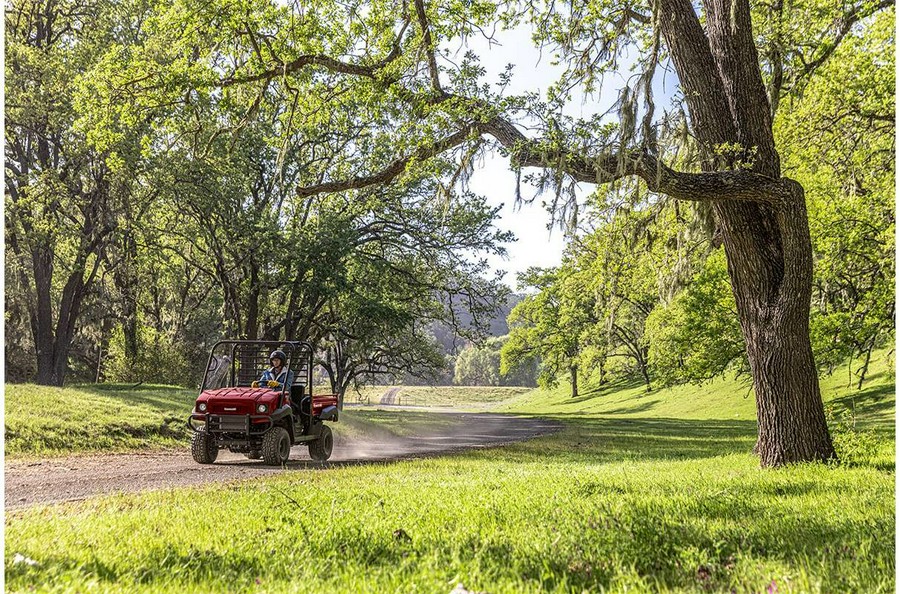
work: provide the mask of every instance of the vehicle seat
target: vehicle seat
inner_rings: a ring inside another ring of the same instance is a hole
[[[299,385],[295,385],[291,387],[291,394],[290,396],[291,406],[295,415],[301,418],[304,424],[308,423],[311,413],[311,398],[305,391],[305,386]]]

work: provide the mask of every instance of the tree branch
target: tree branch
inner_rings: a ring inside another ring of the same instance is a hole
[[[422,147],[410,155],[396,159],[379,172],[342,181],[331,181],[298,188],[296,192],[298,197],[305,197],[318,194],[337,192],[359,189],[390,182],[401,174],[406,168],[408,164],[416,160],[423,160],[437,155],[461,144],[478,130],[478,124],[472,124],[454,133],[427,146]]]
[[[219,86],[226,87],[265,80],[271,80],[279,76],[296,73],[309,66],[321,66],[333,72],[346,74],[374,79],[379,71],[383,69],[401,55],[401,42],[409,23],[408,17],[403,22],[400,30],[396,37],[391,50],[383,59],[369,65],[349,63],[338,60],[329,56],[318,54],[303,55],[287,63],[279,63],[274,67],[258,73],[244,76],[233,75],[219,82]]]
[[[474,135],[490,135],[510,152],[513,165],[517,167],[558,168],[577,181],[598,184],[608,183],[630,176],[637,176],[644,180],[650,191],[665,194],[676,199],[694,201],[727,200],[742,200],[760,202],[775,202],[783,195],[783,186],[779,180],[741,170],[701,173],[677,172],[646,151],[638,149],[588,156],[544,147],[540,141],[528,139],[509,121],[499,116],[485,122],[473,122],[452,134],[420,148],[410,155],[396,159],[378,172],[341,181],[333,181],[297,188],[297,196],[304,197],[319,194],[355,190],[390,182],[403,173],[409,163],[433,157],[470,139]]]
[[[443,95],[444,91],[440,82],[439,73],[434,50],[434,46],[431,34],[430,27],[424,5],[424,0],[415,0],[415,5],[419,23],[422,33],[424,46],[428,61],[428,67],[433,89],[439,95]]]
[[[818,68],[827,61],[857,22],[895,4],[894,0],[881,0],[875,4],[870,6],[864,4],[856,7],[835,21],[836,33],[833,40],[825,45],[821,54],[811,61],[805,63],[800,72],[793,77],[793,86],[812,74]]]

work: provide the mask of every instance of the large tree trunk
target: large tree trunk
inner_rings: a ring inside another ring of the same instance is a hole
[[[835,454],[825,420],[817,373],[809,336],[809,319],[813,264],[803,188],[790,180],[785,180],[785,193],[781,203],[772,207],[751,203],[719,203],[714,206],[722,226],[729,271],[754,382],[759,433],[756,449],[764,466],[775,466],[793,462],[832,459]]]
[[[704,0],[706,27],[705,32],[689,0],[664,0],[661,27],[684,89],[693,129],[708,159],[702,168],[707,171],[748,168],[760,177],[760,196],[745,200],[712,200],[717,223],[721,227],[730,277],[749,359],[756,396],[759,435],[756,449],[764,467],[794,462],[827,460],[836,456],[827,428],[809,335],[809,317],[812,281],[812,254],[804,192],[797,182],[782,177],[772,129],[772,114],[761,76],[752,30],[749,5],[745,0]],[[723,155],[718,149],[724,146],[741,147],[733,155]],[[764,179],[779,181],[776,187],[763,190]]]
[[[46,250],[35,248],[32,252],[32,267],[35,291],[33,296],[37,306],[29,312],[35,346],[36,366],[37,371],[35,381],[41,385],[54,385],[52,362],[54,358],[55,344],[52,325],[53,319],[51,296],[52,270],[51,259],[52,255]]]
[[[576,365],[570,366],[571,398],[578,398],[578,384],[577,386],[578,378],[578,370]]]
[[[80,307],[85,288],[83,278],[84,272],[82,267],[81,272],[71,274],[62,292],[55,331],[52,326],[52,316],[40,314],[45,308],[39,308],[39,317],[32,324],[39,330],[35,334],[35,341],[37,360],[37,374],[35,380],[39,385],[63,386],[66,376],[69,352],[75,329],[75,323],[80,313]],[[39,298],[39,302],[49,302],[49,298],[45,300]]]

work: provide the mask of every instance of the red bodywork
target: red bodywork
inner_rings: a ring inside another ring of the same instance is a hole
[[[207,405],[207,412],[213,414],[254,415],[258,414],[256,407],[260,404],[266,404],[270,413],[277,408],[280,392],[267,388],[232,387],[203,391],[197,399],[197,406],[204,401]]]
[[[337,406],[338,402],[338,396],[333,394],[329,394],[327,395],[314,395],[312,398],[312,416],[317,417],[326,406]]]
[[[253,415],[270,414],[279,407],[280,391],[269,388],[232,387],[203,391],[197,399],[194,412],[202,415],[196,407],[204,401],[207,405],[206,413],[222,415]],[[312,400],[312,416],[317,417],[325,407],[332,405],[336,406],[338,402],[338,396],[331,394],[325,395],[313,395]],[[260,413],[257,409],[258,404],[266,404],[268,408],[267,413]],[[290,405],[290,394],[285,392],[283,405]]]

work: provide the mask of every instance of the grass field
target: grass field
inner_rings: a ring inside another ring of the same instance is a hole
[[[347,397],[347,402],[359,402],[371,405],[377,405],[387,390],[394,388],[398,390],[396,397],[399,405],[438,407],[449,407],[468,410],[481,410],[488,409],[532,391],[530,388],[489,386],[373,386],[349,391]]]
[[[698,419],[738,419],[755,420],[755,404],[748,377],[738,379],[730,378],[715,380],[699,386],[689,384],[647,392],[643,383],[616,384],[582,389],[579,398],[571,398],[568,386],[562,385],[551,391],[534,390],[498,405],[494,411],[511,411],[535,414],[571,414],[610,415],[618,417],[640,417]],[[821,378],[820,383],[824,401],[835,409],[858,411],[856,416],[861,426],[893,429],[895,410],[893,356],[884,350],[876,351],[863,389],[855,390],[855,381],[851,382],[845,366]]]
[[[42,386],[7,384],[5,388],[5,453],[7,457],[64,455],[76,451],[124,451],[142,448],[160,448],[182,446],[186,438],[184,424],[196,397],[196,391],[166,386],[143,385],[135,387],[125,385],[105,384],[55,388]]]
[[[825,378],[822,392],[834,411],[835,435],[848,453],[844,463],[762,470],[750,451],[755,439],[755,425],[746,387],[730,380],[645,394],[640,386],[604,388],[572,401],[563,391],[526,393],[505,408],[562,419],[567,428],[554,435],[505,447],[445,457],[291,473],[253,482],[110,497],[7,514],[5,564],[8,591],[265,592],[449,592],[459,583],[472,592],[809,592],[894,592],[894,379],[890,362],[883,358],[860,393],[846,387],[846,377]],[[14,562],[17,554],[34,562]]]

